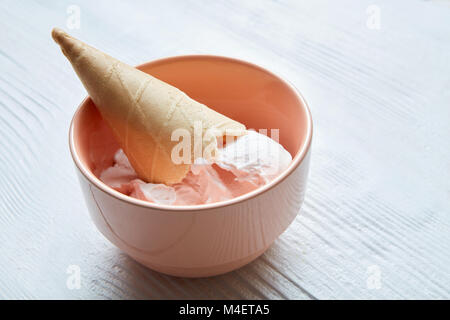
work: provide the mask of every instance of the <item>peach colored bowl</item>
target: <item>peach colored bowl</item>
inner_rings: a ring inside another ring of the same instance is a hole
[[[280,128],[280,142],[293,156],[293,162],[278,178],[261,188],[252,192],[225,202],[192,206],[167,206],[154,204],[129,197],[114,190],[101,182],[96,176],[104,168],[112,164],[113,154],[118,147],[109,130],[105,125],[90,98],[84,100],[76,112],[71,124],[69,138],[70,149],[77,171],[84,196],[91,216],[96,226],[106,238],[137,261],[154,270],[167,274],[185,277],[201,277],[217,275],[239,268],[261,255],[290,224],[296,216],[303,201],[309,164],[312,133],[312,121],[306,102],[293,86],[267,70],[246,62],[225,57],[196,55],[173,57],[145,63],[137,68],[179,88],[193,98],[224,114],[245,124],[250,128]]]

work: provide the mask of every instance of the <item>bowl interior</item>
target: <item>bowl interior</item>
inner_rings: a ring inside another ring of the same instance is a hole
[[[138,68],[178,88],[186,93],[192,98],[223,114],[244,124],[248,127],[256,130],[267,129],[270,137],[270,129],[279,129],[279,141],[294,157],[305,143],[310,129],[308,111],[302,99],[290,85],[275,75],[255,65],[229,58],[210,56],[182,56],[159,60],[142,65]],[[118,146],[109,129],[105,124],[95,106],[90,99],[86,99],[83,103],[74,117],[73,124],[74,149],[82,163],[96,176],[105,168],[112,165],[113,160],[113,153],[117,150]]]

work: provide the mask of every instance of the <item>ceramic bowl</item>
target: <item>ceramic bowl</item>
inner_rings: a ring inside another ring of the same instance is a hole
[[[75,113],[70,128],[69,140],[70,148],[90,215],[96,226],[105,237],[131,257],[149,268],[166,274],[184,277],[206,277],[228,272],[247,264],[261,255],[290,224],[298,213],[304,198],[309,164],[312,133],[312,119],[306,102],[294,87],[278,76],[256,65],[236,59],[215,56],[196,55],[171,57],[142,64],[137,68],[177,87],[193,98],[227,116],[245,124],[247,128],[262,129],[279,129],[279,142],[293,155],[293,161],[283,173],[270,183],[252,192],[224,202],[191,206],[169,206],[154,204],[129,197],[107,186],[97,178],[99,170],[112,164],[113,154],[118,147],[90,98],[86,98]]]

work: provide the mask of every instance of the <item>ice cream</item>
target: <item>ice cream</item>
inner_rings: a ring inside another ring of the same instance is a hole
[[[140,199],[160,204],[173,205],[188,205],[212,203],[227,200],[249,192],[271,181],[287,167],[292,159],[291,155],[277,142],[263,134],[247,130],[244,125],[217,112],[194,100],[178,89],[164,82],[122,62],[72,37],[60,29],[53,29],[52,36],[70,62],[104,120],[111,129],[120,147],[115,154],[113,165],[100,172],[99,178],[109,186],[127,195]]]
[[[274,140],[262,134],[249,130],[247,134],[238,138],[233,143],[228,143],[218,151],[218,157],[212,162],[200,157],[191,167],[186,177],[180,182],[169,186],[164,184],[146,183],[139,178],[122,150],[117,151],[114,158],[114,165],[104,170],[99,177],[105,184],[127,195],[143,200],[159,204],[172,205],[191,205],[204,204],[222,201],[236,197],[256,189],[271,181],[281,173],[288,166],[292,159],[290,153]]]

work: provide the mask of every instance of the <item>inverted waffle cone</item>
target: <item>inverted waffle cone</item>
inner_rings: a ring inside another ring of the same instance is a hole
[[[178,89],[114,58],[70,36],[60,29],[54,29],[51,36],[60,46],[63,52],[70,62],[99,111],[114,133],[117,140],[140,178],[148,182],[171,184],[179,182],[185,177],[190,168],[190,163],[175,164],[171,158],[172,149],[179,141],[171,141],[172,132],[177,129],[184,129],[188,131],[193,140],[195,125],[200,123],[202,128],[202,146],[203,150],[212,144],[217,150],[216,137],[228,135],[235,136],[245,134],[245,126],[219,113],[192,99]],[[191,159],[194,160],[194,145],[191,141]],[[204,135],[208,129],[214,129],[214,135]]]

